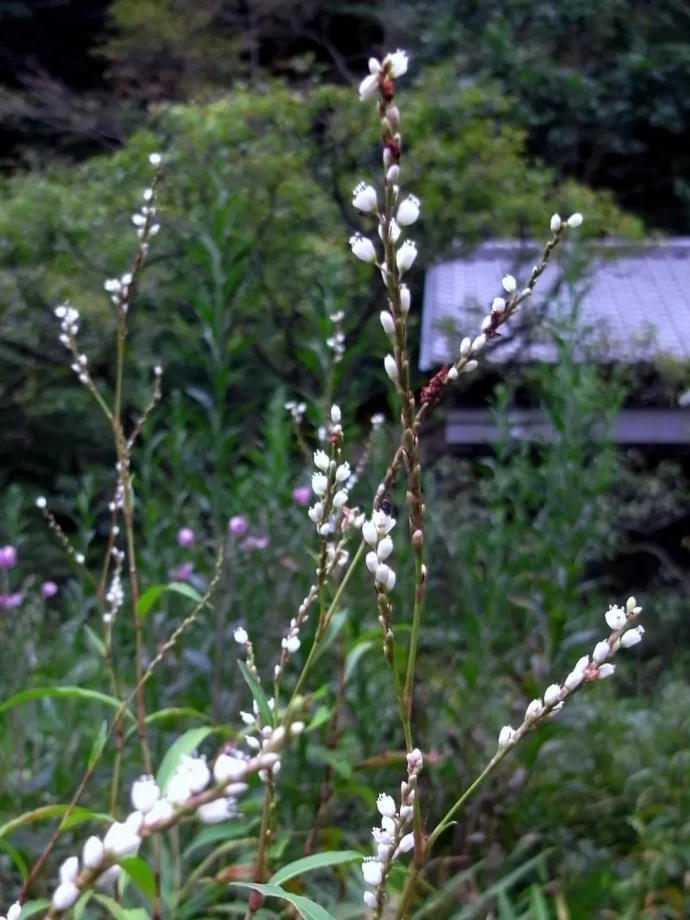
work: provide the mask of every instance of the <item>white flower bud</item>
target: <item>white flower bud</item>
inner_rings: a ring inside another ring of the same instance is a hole
[[[406,51],[397,50],[395,53],[389,54],[383,59],[383,68],[388,70],[391,76],[395,79],[406,74],[408,67],[408,56]]]
[[[398,223],[401,227],[405,227],[411,225],[418,219],[420,212],[420,201],[415,195],[409,195],[398,207],[396,218]]]
[[[157,826],[160,824],[167,824],[173,818],[174,812],[173,805],[166,799],[162,799],[157,802],[152,810],[144,817],[144,825],[149,828]]]
[[[395,330],[395,322],[393,316],[389,312],[384,310],[380,314],[380,318],[381,324],[385,333],[389,335],[394,334]]]
[[[470,373],[474,371],[478,366],[478,362],[475,360],[470,360],[463,369],[463,372]]]
[[[566,678],[564,684],[565,688],[570,692],[578,688],[584,679],[584,671],[573,670]]]
[[[465,337],[462,341],[460,347],[460,353],[463,358],[470,352],[471,348],[471,340],[469,337]]]
[[[349,243],[353,254],[359,259],[365,262],[372,263],[376,261],[376,251],[371,240],[359,234],[355,234],[350,238]]]
[[[114,887],[118,880],[121,874],[121,867],[117,865],[112,866],[96,879],[95,884],[96,888],[103,890],[107,890]]]
[[[84,845],[82,853],[82,860],[85,868],[90,869],[96,869],[101,865],[104,855],[104,847],[102,842],[97,836],[90,836],[87,840]]]
[[[544,707],[541,699],[535,699],[531,701],[526,710],[525,717],[525,721],[532,721],[540,716]]]
[[[158,153],[151,153],[149,156],[149,162],[153,167],[157,167],[161,165],[162,159],[161,155]]]
[[[387,374],[392,381],[397,381],[399,378],[398,368],[394,357],[389,354],[384,358],[384,367]]]
[[[396,580],[396,574],[394,570],[390,569],[386,583],[386,588],[389,592],[393,590],[395,586]]]
[[[409,852],[414,849],[414,835],[411,833],[404,835],[400,842],[398,848],[400,852],[405,853]]]
[[[386,560],[389,557],[393,550],[393,541],[389,536],[385,536],[378,545],[376,552],[378,559],[382,562]]]
[[[572,229],[576,229],[582,224],[583,220],[583,216],[578,211],[569,217],[567,221],[568,226]]]
[[[644,629],[641,625],[637,627],[629,630],[621,636],[621,647],[626,648],[630,648],[638,644],[642,641],[642,636],[644,633]]]
[[[337,468],[335,476],[336,483],[342,483],[349,479],[351,475],[351,471],[350,466],[348,462],[345,462]]]
[[[168,784],[166,792],[166,797],[170,803],[180,807],[186,805],[189,800],[193,795],[184,776],[179,773],[175,773],[171,778]]]
[[[211,779],[211,773],[207,763],[205,757],[194,756],[182,757],[178,770],[184,777],[192,793],[197,794],[205,790]],[[244,713],[245,716],[249,714]]]
[[[403,316],[407,315],[409,311],[411,302],[411,295],[408,287],[404,283],[400,287],[400,305]]]
[[[362,527],[362,535],[366,542],[372,547],[376,547],[378,543],[378,531],[374,521],[365,521]]]
[[[323,518],[324,510],[322,502],[318,502],[308,510],[308,515],[311,520],[315,523],[320,522]]]
[[[369,908],[374,910],[377,906],[377,899],[374,893],[369,891],[365,891],[363,897],[364,904]]]
[[[477,336],[472,343],[472,352],[479,352],[483,348],[486,343],[486,335],[482,334]]]
[[[141,839],[133,829],[125,823],[121,823],[115,822],[109,829],[104,839],[104,848],[117,859],[129,856],[136,855],[141,844]]]
[[[481,329],[483,333],[487,331],[491,326],[493,321],[491,316],[487,316],[482,320]]]
[[[330,412],[331,422],[335,425],[340,424],[342,419],[342,414],[339,406],[334,404],[331,408]]]
[[[589,656],[585,655],[580,658],[573,669],[574,671],[583,672],[589,667],[590,661]]]
[[[409,270],[415,261],[417,254],[417,248],[415,243],[410,240],[405,240],[396,252],[396,262],[399,272],[402,274]]]
[[[227,820],[236,814],[235,801],[227,798],[220,798],[204,804],[197,809],[196,815],[203,824],[210,825],[220,823]]]
[[[357,185],[353,191],[353,206],[359,211],[366,213],[373,211],[377,209],[377,197],[375,188],[362,182]]]
[[[381,71],[381,64],[377,59],[372,57],[368,62],[368,67],[371,74],[377,76]]]
[[[618,606],[612,605],[605,615],[606,622],[610,629],[616,631],[622,628],[625,624],[627,620],[626,612]]]
[[[379,559],[376,552],[370,551],[366,556],[365,560],[368,570],[373,574],[375,573],[378,567],[379,563]]]
[[[235,629],[233,635],[236,642],[240,645],[246,645],[249,638],[245,628],[239,627]]]
[[[296,636],[292,636],[287,639],[286,647],[289,654],[293,654],[299,650],[301,644],[300,639]]]
[[[561,686],[554,684],[547,687],[544,696],[544,702],[547,707],[551,707],[555,705],[560,701],[561,693]]]
[[[383,563],[380,563],[375,573],[375,580],[384,586],[387,582],[391,571],[389,566]]]
[[[52,897],[52,908],[56,911],[65,912],[73,906],[79,898],[81,893],[79,889],[73,882],[63,882],[55,891]]]
[[[448,371],[447,376],[449,380],[453,381],[457,380],[458,376],[458,371],[455,366],[451,366]]]
[[[594,663],[598,665],[604,662],[609,655],[610,649],[609,645],[607,641],[599,641],[596,645],[592,654],[592,659]]]
[[[626,605],[626,612],[629,613],[637,612],[638,608],[637,606],[637,602],[634,596],[628,598]],[[641,610],[641,608],[638,609]]]
[[[364,860],[362,864],[362,871],[365,883],[373,887],[376,887],[381,884],[383,877],[383,865],[373,857],[369,857]]]
[[[160,797],[160,791],[153,777],[151,776],[143,776],[132,785],[131,794],[132,806],[143,814],[147,814],[153,807]]]
[[[498,314],[502,314],[505,310],[506,306],[506,302],[504,298],[500,297],[495,297],[492,303],[492,311]]]
[[[502,279],[502,285],[504,289],[507,293],[511,293],[515,292],[516,288],[516,280],[512,275],[508,274]]]
[[[550,223],[550,229],[554,232],[558,231],[562,227],[562,222],[560,217],[557,213],[552,216]]]
[[[611,676],[615,673],[615,665],[610,663],[604,663],[599,667],[597,675],[599,679],[605,679]]]
[[[7,914],[7,920],[19,920],[20,914],[21,916],[22,907],[19,902],[15,902],[9,907]]]
[[[246,762],[242,759],[226,753],[221,753],[214,763],[213,770],[214,778],[217,784],[224,785],[231,781],[238,781],[244,779],[246,772]]]
[[[345,505],[348,499],[348,495],[347,491],[343,490],[339,490],[333,497],[333,506],[336,508],[340,508]]]
[[[380,814],[385,817],[394,818],[397,811],[394,799],[389,795],[383,793],[378,795],[377,804],[377,808]]]
[[[59,868],[59,878],[61,883],[70,882],[75,882],[79,874],[79,859],[75,855],[65,860]]]
[[[314,452],[314,463],[317,468],[323,472],[327,472],[329,468],[330,460],[327,454],[322,450],[318,450]]]
[[[365,101],[374,97],[378,91],[379,79],[378,74],[371,74],[362,80],[359,87],[359,96],[361,101]]]
[[[317,496],[322,497],[325,495],[328,489],[328,479],[324,474],[316,473],[312,477],[312,489]]]
[[[514,729],[509,725],[505,725],[501,730],[499,734],[498,743],[499,748],[504,747],[510,743],[511,743],[516,733]]]

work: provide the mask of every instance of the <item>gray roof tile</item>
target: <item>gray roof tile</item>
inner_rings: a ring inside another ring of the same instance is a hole
[[[572,282],[572,260],[566,255],[550,263],[522,311],[526,317],[546,310],[547,315],[570,314],[577,303],[578,325],[591,331],[586,338],[601,360],[628,363],[653,360],[663,355],[690,361],[690,237],[635,243],[608,242],[595,244],[590,262],[578,281]],[[499,241],[482,244],[465,255],[433,266],[427,271],[424,296],[420,366],[423,371],[450,361],[456,356],[459,335],[478,335],[481,318],[486,314],[493,298],[501,293],[501,279],[507,271],[524,280],[540,253],[534,244],[511,241]],[[555,348],[537,324],[528,329],[516,317],[507,325],[517,331],[504,343],[490,352],[489,360],[501,362],[518,356],[525,361],[555,361]]]

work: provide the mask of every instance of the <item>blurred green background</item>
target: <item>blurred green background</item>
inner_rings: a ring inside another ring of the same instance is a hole
[[[0,0],[0,544],[18,548],[18,565],[1,573],[3,595],[22,594],[20,607],[0,609],[0,705],[22,689],[59,684],[104,690],[101,624],[91,585],[52,539],[33,501],[41,493],[96,572],[108,537],[115,459],[109,429],[67,365],[52,307],[68,298],[83,313],[82,346],[103,392],[114,387],[114,318],[102,281],[127,271],[135,245],[130,219],[150,178],[147,154],[161,150],[165,159],[159,206],[162,225],[130,317],[125,404],[132,425],[149,398],[152,367],[164,365],[163,403],[147,425],[134,462],[140,563],[144,588],[163,583],[184,563],[194,564],[189,583],[202,591],[212,573],[217,543],[225,540],[226,564],[216,605],[166,661],[148,692],[149,711],[171,710],[151,731],[156,762],[179,733],[208,720],[235,728],[248,694],[234,664],[233,627],[247,625],[268,680],[287,623],[311,585],[314,530],[292,492],[311,476],[283,403],[292,398],[307,403],[305,435],[311,447],[328,404],[327,378],[342,409],[351,462],[364,450],[373,413],[397,416],[381,367],[380,280],[352,259],[346,239],[358,225],[349,203],[353,185],[379,170],[376,120],[355,92],[369,56],[402,46],[411,54],[411,74],[398,86],[405,141],[404,186],[423,198],[410,324],[417,339],[425,268],[457,247],[493,238],[544,238],[552,211],[585,213],[584,236],[634,239],[686,233],[690,211],[690,9],[678,0],[577,0],[344,2],[181,0]],[[690,916],[690,638],[686,547],[688,452],[630,452],[615,445],[607,432],[625,402],[672,406],[690,376],[682,365],[610,368],[574,361],[575,325],[562,319],[548,326],[560,353],[554,367],[507,367],[460,392],[464,403],[490,405],[502,434],[495,451],[426,450],[430,581],[415,702],[415,737],[427,755],[422,794],[432,826],[493,754],[498,730],[600,636],[605,608],[634,592],[645,608],[647,635],[610,681],[579,697],[505,763],[441,843],[428,880],[445,895],[419,917],[680,919]],[[371,586],[365,572],[354,579],[339,630],[313,681],[312,726],[281,773],[275,863],[302,855],[329,768],[334,792],[323,819],[320,847],[362,846],[373,818],[376,793],[400,782],[402,748],[394,696],[382,657]],[[10,902],[53,827],[48,819],[6,829],[10,818],[70,799],[108,712],[86,700],[44,698],[0,710],[0,904]],[[544,409],[557,435],[552,443],[514,441],[507,415],[525,394]],[[394,423],[372,437],[372,456],[354,497],[366,508],[397,442]],[[150,656],[189,611],[189,602],[170,594],[145,621]],[[223,892],[211,884],[164,908],[176,920],[226,913]],[[124,614],[118,620],[116,668],[124,689],[133,687],[133,628]],[[402,539],[396,549],[400,624],[411,619],[411,568]],[[109,751],[84,796],[86,807],[105,811],[112,761]],[[346,357],[334,369],[325,341],[342,309]],[[263,549],[226,535],[232,515],[247,517],[250,537],[269,538]],[[335,748],[328,735],[339,671],[345,684]],[[327,904],[339,894],[328,873],[307,892]],[[141,770],[136,743],[130,743],[124,761],[125,787]],[[249,865],[249,844],[226,853],[219,867]],[[179,548],[175,536],[182,525],[196,531],[194,548]],[[244,809],[248,837],[260,801],[252,792]],[[85,833],[80,825],[66,834],[65,851]],[[41,596],[46,579],[59,585],[55,598]]]

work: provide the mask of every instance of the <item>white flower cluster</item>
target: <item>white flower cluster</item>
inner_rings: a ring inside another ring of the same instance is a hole
[[[59,336],[59,342],[72,351],[76,351],[76,345],[75,340],[79,331],[80,321],[80,314],[77,309],[66,304],[58,305],[54,310],[54,315],[60,320],[61,332]]]
[[[137,229],[137,236],[141,239],[151,237],[157,234],[160,230],[160,224],[154,221],[156,214],[156,209],[153,203],[154,197],[154,192],[152,188],[146,188],[142,196],[144,202],[140,209],[132,215],[132,222]]]
[[[345,315],[344,311],[340,310],[330,315],[329,318],[334,326],[332,335],[326,339],[326,344],[333,354],[333,360],[334,364],[340,363],[343,357],[345,349],[344,345],[345,341],[345,334],[342,325]]]
[[[394,518],[382,510],[373,511],[371,520],[365,521],[362,527],[362,535],[367,544],[373,548],[366,556],[366,566],[375,577],[377,590],[386,593],[394,588],[396,580],[395,572],[386,562],[394,548],[392,539],[389,535],[396,523]]]
[[[578,212],[576,212],[569,217],[564,223],[559,215],[556,212],[552,217],[550,223],[550,229],[555,233],[561,230],[564,225],[572,229],[577,229],[583,222],[583,215]]]
[[[322,450],[317,450],[314,454],[314,463],[316,470],[312,477],[312,488],[318,501],[308,509],[308,514],[320,535],[325,537],[336,531],[336,516],[345,506],[349,497],[349,489],[348,484],[351,477],[351,469],[348,462],[338,463]],[[331,408],[331,420],[334,426],[333,433],[339,434],[343,431],[340,425],[341,413],[337,405]]]
[[[105,598],[109,606],[109,610],[104,613],[103,618],[104,623],[111,624],[115,619],[124,602],[124,591],[121,578],[122,565],[124,560],[124,552],[113,546],[111,555],[112,554],[115,564],[110,586]]]
[[[631,648],[641,642],[645,629],[641,626],[631,627],[631,623],[643,612],[634,597],[629,597],[624,608],[611,605],[605,616],[606,622],[612,632],[608,640],[602,640],[596,644],[591,656],[587,655],[581,657],[566,678],[563,685],[553,684],[547,687],[543,699],[534,699],[527,708],[523,724],[517,730],[508,725],[504,726],[499,733],[498,745],[500,749],[515,743],[533,723],[544,717],[553,717],[563,708],[564,700],[584,683],[607,678],[615,673],[615,665],[608,660],[615,655],[618,650]]]
[[[293,400],[290,400],[285,403],[285,409],[289,411],[294,422],[299,425],[302,421],[306,412],[306,403],[302,402],[297,402]]]
[[[395,860],[403,853],[411,851],[414,847],[414,834],[406,831],[406,827],[412,821],[418,774],[423,766],[423,757],[418,748],[407,755],[408,779],[401,783],[401,804],[399,810],[392,796],[383,793],[378,796],[377,807],[381,817],[380,826],[373,828],[372,833],[376,854],[372,857],[366,857],[362,864],[362,871],[365,883],[374,890],[364,892],[364,902],[367,907],[374,909],[382,907],[385,896],[385,881]]]
[[[279,752],[286,740],[286,730],[279,726],[263,742],[263,754],[253,759],[235,750],[225,751],[218,756],[211,771],[205,757],[194,754],[182,757],[164,792],[152,776],[142,776],[133,783],[131,790],[132,813],[122,822],[113,822],[102,840],[92,835],[83,846],[81,862],[77,856],[69,857],[59,869],[59,883],[52,896],[52,911],[59,914],[68,911],[92,882],[100,889],[112,888],[122,873],[117,861],[137,854],[144,837],[161,830],[173,823],[180,809],[189,809],[195,796],[204,796],[195,811],[196,816],[203,824],[215,824],[237,815],[237,799],[249,788],[245,781],[250,772],[273,770],[279,761]],[[8,913],[7,920],[18,920],[20,906],[15,903]],[[292,723],[290,735],[299,734],[301,723]]]
[[[130,286],[133,279],[131,273],[127,272],[119,278],[113,278],[107,279],[104,283],[104,288],[111,296],[111,300],[115,306],[121,309],[126,313],[128,305],[130,292]]]
[[[408,67],[408,54],[404,51],[398,50],[395,52],[387,55],[381,63],[375,58],[369,59],[368,66],[370,74],[360,83],[359,94],[362,101],[375,98],[378,93],[382,78],[388,77],[395,79],[406,74]]]

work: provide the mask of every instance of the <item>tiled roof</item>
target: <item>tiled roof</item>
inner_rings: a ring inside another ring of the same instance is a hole
[[[586,338],[600,360],[627,363],[653,360],[663,355],[690,361],[690,237],[640,243],[597,243],[581,279],[571,284],[568,253],[549,264],[521,312],[525,319],[544,311],[549,316],[572,313],[576,303],[578,325],[590,331]],[[459,336],[476,335],[494,297],[502,294],[501,279],[507,271],[520,280],[526,278],[540,251],[534,244],[509,241],[485,242],[463,256],[433,266],[427,271],[424,296],[420,368],[425,371],[456,358]],[[538,324],[523,325],[519,314],[506,325],[516,333],[489,353],[489,360],[501,362],[518,356],[521,361],[554,361],[556,350]]]

